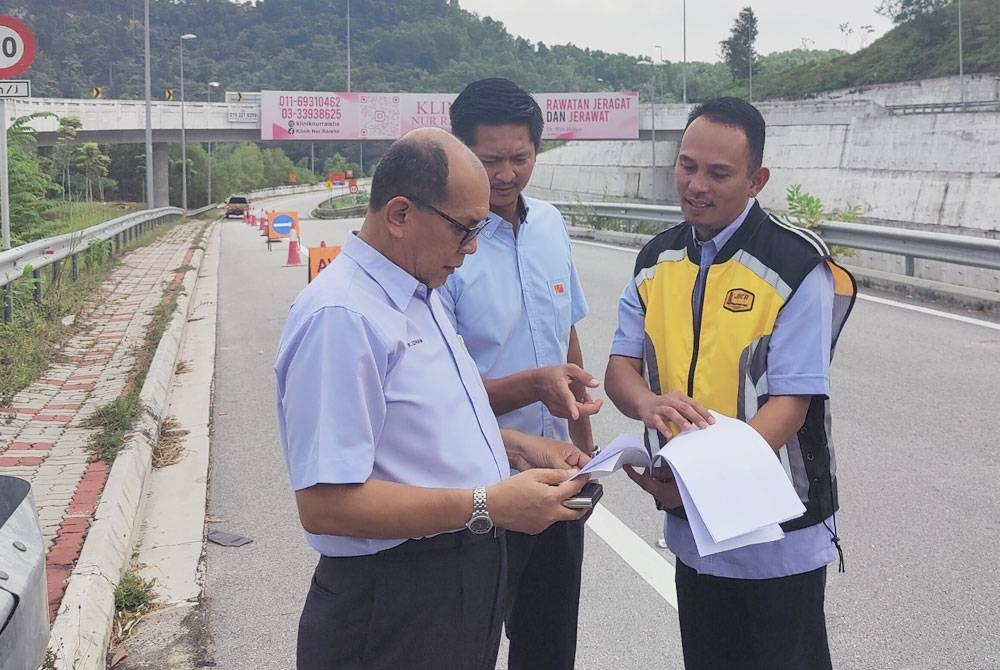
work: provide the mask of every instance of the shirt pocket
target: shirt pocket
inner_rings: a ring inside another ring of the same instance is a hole
[[[553,312],[553,317],[559,342],[567,342],[572,321],[572,304],[569,280],[569,274],[549,279],[547,283],[547,293]]]

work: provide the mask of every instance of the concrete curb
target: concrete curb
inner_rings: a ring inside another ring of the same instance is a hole
[[[1000,317],[1000,293],[979,289],[958,286],[931,280],[906,276],[842,263],[855,277],[859,286],[907,298],[935,302],[942,306],[957,309],[970,310],[994,317]],[[569,235],[575,239],[589,240],[622,247],[635,248],[643,246],[652,236],[642,234],[600,230],[576,226],[568,226]]]
[[[159,427],[168,405],[168,396],[204,253],[203,249],[197,249],[188,262],[194,268],[185,274],[175,312],[157,347],[140,394],[142,413],[125,445],[114,461],[77,563],[71,575],[52,628],[49,648],[57,653],[56,668],[60,670],[104,670],[107,666],[106,654],[111,637],[114,614],[114,592],[123,571],[131,561],[137,530],[137,522],[141,517],[147,480],[151,471],[152,451],[159,437]]]

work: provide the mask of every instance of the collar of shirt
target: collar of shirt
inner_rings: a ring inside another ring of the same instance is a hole
[[[488,222],[481,234],[491,238],[501,226],[505,225],[513,231],[513,224],[491,210],[488,217]],[[528,213],[530,208],[526,199],[523,195],[519,195],[518,210],[520,217],[519,225],[523,225],[527,223]]]
[[[710,266],[718,253],[741,226],[755,202],[755,198],[749,198],[746,207],[738,217],[724,228],[711,239],[704,241],[699,240],[693,227],[691,229],[691,233],[695,243],[700,252],[700,267],[704,268]]]
[[[356,235],[350,235],[343,247],[342,252],[350,258],[383,289],[398,309],[403,312],[413,296],[418,295],[424,300],[430,291],[415,278]]]

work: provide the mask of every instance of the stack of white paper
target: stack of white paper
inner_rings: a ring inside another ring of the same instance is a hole
[[[715,423],[704,429],[687,431],[672,438],[657,455],[665,460],[672,469],[700,555],[704,556],[748,545],[781,539],[784,535],[778,524],[802,515],[805,510],[779,460],[764,439],[746,423],[714,413]],[[588,474],[595,478],[613,472],[625,464],[651,468],[652,460],[642,444],[634,437],[621,435],[599,453],[577,476]]]

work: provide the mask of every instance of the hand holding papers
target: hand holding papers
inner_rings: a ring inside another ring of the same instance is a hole
[[[632,436],[619,436],[579,472],[578,476],[589,474],[592,479],[612,472],[627,464],[650,468],[657,458],[663,458],[672,469],[699,552],[702,556],[743,546],[780,539],[784,535],[777,524],[800,516],[805,510],[773,450],[754,429],[745,423],[713,412],[716,422],[705,429],[687,431],[676,435],[651,459],[643,445]]]

